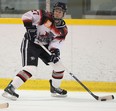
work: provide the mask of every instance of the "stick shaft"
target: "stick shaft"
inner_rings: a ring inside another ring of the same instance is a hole
[[[98,100],[98,96],[94,95],[82,82],[75,76],[71,73],[69,73],[81,86],[91,95],[97,100]]]
[[[60,63],[66,70],[78,83],[88,92],[90,92],[88,93],[94,97],[94,98],[98,100],[98,97],[91,92],[79,79],[70,72],[66,69],[68,68],[65,68],[61,63],[61,61]],[[40,41],[39,44],[50,56],[51,54],[51,53]]]

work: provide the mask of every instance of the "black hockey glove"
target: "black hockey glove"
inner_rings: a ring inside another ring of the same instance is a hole
[[[52,53],[50,58],[50,62],[57,63],[58,62],[60,58],[59,59],[60,54],[60,50],[58,49],[51,49],[50,52]]]
[[[37,29],[35,25],[33,25],[29,27],[26,27],[28,39],[32,41],[34,41],[35,37],[36,39],[37,33]]]

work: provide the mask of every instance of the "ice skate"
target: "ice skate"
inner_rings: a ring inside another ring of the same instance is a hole
[[[10,84],[4,89],[4,93],[2,95],[3,97],[13,100],[18,100],[16,99],[20,96],[19,95],[15,93],[15,89],[12,84]]]
[[[50,91],[52,96],[57,97],[66,97],[67,95],[67,91],[63,89],[59,88],[57,88],[53,87],[52,82],[52,80],[49,80],[50,84]]]

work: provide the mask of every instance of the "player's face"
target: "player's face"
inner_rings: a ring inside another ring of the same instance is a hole
[[[57,8],[54,10],[54,18],[58,18],[59,19],[63,18],[64,14],[65,13],[61,10],[63,9]]]

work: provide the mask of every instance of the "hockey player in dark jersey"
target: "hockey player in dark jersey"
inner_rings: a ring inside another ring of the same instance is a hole
[[[66,96],[67,95],[67,91],[63,89],[60,88],[61,81],[63,77],[64,71],[65,71],[63,67],[59,64],[60,56],[60,49],[63,42],[64,41],[68,31],[64,20],[63,19],[67,9],[66,4],[61,2],[57,2],[54,6],[52,12],[48,12],[44,10],[35,10],[29,11],[24,14],[23,13],[22,20],[26,29],[26,32],[23,39],[21,46],[22,64],[22,69],[14,78],[8,85],[4,90],[4,92],[2,95],[7,98],[14,100],[15,100],[20,96],[14,90],[18,88],[23,84],[36,73],[36,69],[38,65],[38,59],[40,59],[47,65],[49,65],[49,61],[50,62],[54,63],[52,65],[53,68],[52,77],[49,81],[50,83],[50,92],[54,95]],[[52,54],[50,55],[43,49],[38,44],[40,41]]]

